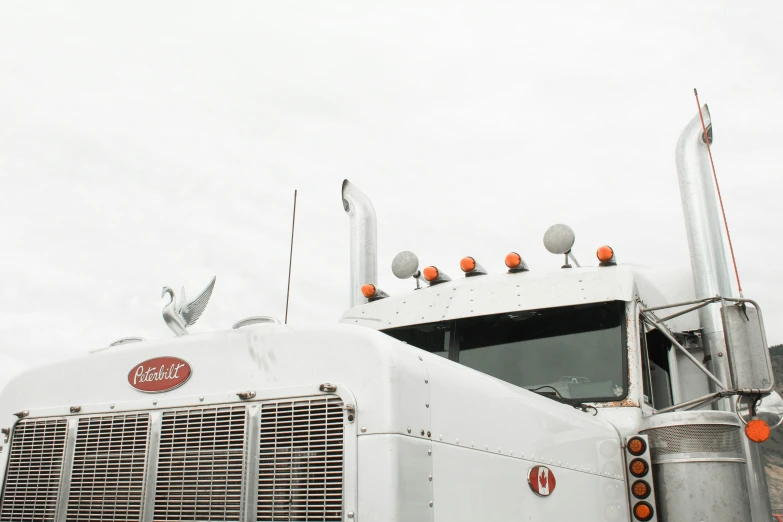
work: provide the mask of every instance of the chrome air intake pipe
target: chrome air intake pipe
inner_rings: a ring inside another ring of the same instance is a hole
[[[369,198],[360,190],[346,179],[342,185],[342,198],[344,210],[348,215],[350,223],[350,308],[367,302],[361,291],[362,285],[369,284],[377,285],[377,220],[375,210]]]
[[[704,132],[699,114],[696,114],[683,130],[676,146],[675,157],[684,217],[688,241],[696,299],[716,296],[729,297],[735,296],[733,280],[729,266],[728,249]],[[700,308],[699,313],[705,355],[710,358],[708,366],[713,373],[728,389],[732,387],[722,321],[718,303]],[[750,507],[753,521],[769,520],[771,511],[763,464],[758,446],[741,436],[741,441]],[[709,110],[706,104],[701,107],[708,143],[713,144],[713,134]],[[715,408],[726,411],[734,411],[733,404],[730,400],[720,400]]]

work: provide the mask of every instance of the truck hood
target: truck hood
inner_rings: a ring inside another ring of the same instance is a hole
[[[8,428],[18,421],[17,412],[26,411],[28,418],[108,413],[239,402],[238,393],[252,391],[257,395],[251,400],[319,394],[322,383],[338,385],[345,402],[355,408],[360,437],[391,433],[431,440],[435,443],[456,445],[617,479],[624,474],[618,433],[610,423],[400,342],[372,329],[348,325],[313,327],[258,325],[237,330],[190,335],[166,340],[120,346],[88,356],[28,371],[9,382],[0,397],[0,424]],[[132,387],[128,378],[143,361],[160,357],[174,357],[186,361],[192,371],[188,380],[175,389],[159,393],[145,393]]]

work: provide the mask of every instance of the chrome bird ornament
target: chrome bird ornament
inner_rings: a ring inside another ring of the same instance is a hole
[[[185,290],[183,286],[178,302],[175,302],[175,295],[173,289],[164,286],[161,297],[163,297],[168,293],[172,300],[164,306],[162,313],[164,321],[177,336],[188,335],[187,327],[193,325],[201,315],[206,307],[211,296],[217,278],[213,276],[212,280],[199,296],[190,302],[186,302]]]

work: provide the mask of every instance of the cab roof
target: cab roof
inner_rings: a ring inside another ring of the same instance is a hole
[[[376,329],[384,329],[515,311],[519,311],[612,301],[633,301],[639,293],[648,305],[664,304],[664,298],[638,269],[625,265],[618,266],[573,268],[556,271],[532,271],[484,275],[465,277],[399,295],[376,300],[347,310],[341,318],[341,322],[365,326]]]

